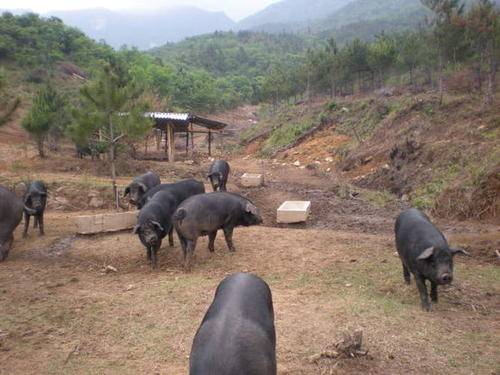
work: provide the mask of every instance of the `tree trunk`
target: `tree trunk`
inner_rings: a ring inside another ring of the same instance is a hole
[[[310,103],[311,95],[311,89],[310,85],[312,84],[310,83],[311,79],[310,76],[311,74],[309,69],[307,75],[306,91],[306,95],[307,95],[306,99],[307,103]]]
[[[44,140],[43,136],[40,136],[39,138],[38,136],[36,141],[38,153],[40,158],[45,158],[46,156],[44,152]]]
[[[444,104],[443,103],[444,90],[443,75],[443,61],[442,52],[439,53],[438,80],[438,85],[440,101],[440,105]]]
[[[496,90],[496,70],[497,70],[495,54],[493,42],[490,42],[490,45],[488,49],[488,57],[490,69],[488,76],[488,85],[487,94],[484,102],[488,105],[492,105],[494,102],[494,98]]]
[[[116,181],[116,169],[115,160],[116,148],[114,130],[112,119],[110,114],[109,116],[109,122],[110,138],[111,140],[109,150],[109,156],[111,168],[111,173],[113,190],[113,194],[115,199],[116,209],[118,210],[120,207],[119,203],[119,199]]]

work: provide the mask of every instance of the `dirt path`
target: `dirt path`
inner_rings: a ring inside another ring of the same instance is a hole
[[[235,234],[236,254],[228,253],[221,235],[217,240],[215,254],[208,253],[206,238],[198,244],[192,273],[186,275],[181,268],[181,252],[177,241],[171,250],[166,244],[160,253],[158,270],[152,271],[145,261],[145,252],[137,237],[129,233],[83,237],[74,236],[72,217],[85,211],[88,190],[110,184],[103,171],[90,161],[75,161],[70,149],[64,154],[38,162],[30,148],[14,143],[0,145],[0,177],[10,182],[29,177],[42,178],[66,190],[75,189],[65,196],[80,211],[74,212],[70,207],[48,211],[46,221],[47,237],[39,238],[33,231],[29,239],[22,239],[18,228],[15,245],[8,260],[0,265],[0,374],[186,374],[193,336],[212,298],[216,286],[226,275],[240,271],[257,273],[270,284],[275,304],[279,374],[492,374],[500,372],[500,273],[494,251],[500,244],[498,228],[476,223],[439,223],[454,244],[465,246],[475,257],[457,259],[454,285],[440,291],[440,302],[430,314],[421,311],[415,285],[404,286],[399,258],[395,257],[392,232],[394,218],[404,204],[382,194],[351,188],[331,174],[274,162],[240,157],[230,160],[233,171],[228,189],[251,198],[263,212],[264,226],[236,230]],[[119,181],[122,186],[138,171],[157,169],[165,182],[188,177],[203,178],[211,161],[206,158],[187,163],[130,162]],[[341,337],[345,330],[363,329],[368,356],[356,359],[326,360],[313,364],[307,359]],[[312,213],[308,223],[292,226],[275,225],[276,209],[284,200],[301,199],[312,200]],[[244,189],[237,182],[244,172],[266,173],[266,185],[260,188]],[[252,124],[253,107],[233,117]],[[117,272],[104,272],[108,265],[115,267]],[[52,191],[50,199],[63,192]]]
[[[48,236],[41,241],[34,235],[25,241],[18,240],[9,261],[0,265],[0,374],[89,374],[135,374],[139,373],[182,374],[186,372],[192,338],[218,283],[224,276],[237,271],[255,272],[266,279],[272,288],[276,314],[279,374],[328,374],[334,367],[339,374],[371,373],[376,374],[432,373],[489,374],[498,371],[500,315],[500,304],[497,266],[479,264],[471,259],[460,258],[456,267],[456,283],[442,292],[440,302],[431,314],[420,311],[416,286],[407,287],[403,285],[399,261],[393,252],[392,237],[339,231],[291,229],[261,227],[236,230],[237,253],[228,253],[221,238],[216,241],[216,253],[210,256],[205,239],[198,246],[193,274],[185,274],[181,269],[181,252],[178,244],[161,252],[159,269],[153,272],[146,263],[144,251],[137,238],[128,233],[75,239],[67,229],[68,215],[49,215],[47,222]],[[365,358],[310,364],[308,358],[339,338],[343,332],[355,328],[363,329],[369,356]],[[119,272],[103,273],[106,265],[115,266]]]

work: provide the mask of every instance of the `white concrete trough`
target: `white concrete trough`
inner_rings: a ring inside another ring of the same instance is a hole
[[[277,223],[296,223],[305,222],[310,214],[311,202],[309,201],[286,201],[277,209]]]
[[[89,215],[79,216],[74,219],[78,234],[93,234],[109,232],[114,232],[131,229],[133,228],[137,221],[138,211],[131,211],[131,212]]]
[[[241,184],[245,187],[258,187],[262,185],[263,185],[264,179],[262,174],[261,174],[244,173],[241,178]]]

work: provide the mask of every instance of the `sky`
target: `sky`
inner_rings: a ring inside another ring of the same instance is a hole
[[[39,13],[45,13],[49,11],[60,10],[69,10],[95,8],[106,8],[112,10],[142,10],[146,9],[153,10],[156,8],[177,6],[182,5],[192,5],[203,9],[217,11],[224,11],[227,15],[235,20],[239,20],[258,11],[279,0],[0,0],[0,8],[7,9],[29,9]]]

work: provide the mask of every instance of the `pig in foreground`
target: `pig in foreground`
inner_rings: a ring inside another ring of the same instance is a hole
[[[198,237],[208,235],[209,237],[209,243],[208,247],[211,253],[214,251],[214,243],[217,232],[221,228],[224,232],[225,240],[230,251],[235,251],[232,238],[234,228],[238,226],[248,226],[262,224],[262,219],[256,206],[249,200],[239,195],[225,192],[213,192],[213,193],[197,195],[185,200],[178,208],[173,218],[175,228],[180,240],[184,255],[185,269],[189,271],[191,264],[191,259],[195,249]]]
[[[273,375],[277,374],[276,357],[276,339],[272,296],[269,286],[260,278],[251,274],[237,273],[226,278],[219,285],[216,291],[214,299],[207,312],[194,338],[190,358],[190,375]]]
[[[13,192],[4,187],[0,186],[0,261],[4,261],[8,257],[14,238],[13,234],[16,228],[22,220],[23,210],[27,210],[29,213],[34,214],[34,210],[24,207],[22,200],[17,197]]]
[[[396,246],[397,250],[402,262],[404,279],[407,284],[410,284],[410,271],[414,275],[417,287],[419,291],[423,310],[430,311],[431,307],[427,290],[426,280],[430,280],[431,288],[430,296],[433,303],[438,301],[437,285],[443,285],[450,284],[453,279],[453,256],[460,253],[467,254],[464,250],[450,248],[443,234],[434,225],[424,213],[416,209],[410,209],[401,213],[398,217],[395,224]]]
[[[39,228],[39,235],[42,236],[44,235],[44,212],[46,207],[47,197],[47,189],[45,185],[42,181],[33,181],[27,185],[27,191],[24,198],[24,204],[26,208],[24,211],[25,224],[24,228],[23,237],[27,237],[30,219],[32,215],[34,218],[34,228]],[[34,211],[28,211],[27,209],[30,209]]]
[[[172,216],[177,206],[175,197],[170,192],[164,191],[160,191],[140,210],[137,224],[134,228],[133,233],[138,235],[142,244],[146,247],[147,253],[147,258],[154,269],[157,265],[157,252],[161,246],[163,238],[168,234],[170,246],[173,246],[173,237]]]
[[[174,183],[168,184],[164,184],[158,185],[152,188],[144,195],[140,201],[137,206],[140,210],[158,191],[167,191],[173,194],[176,199],[177,205],[186,199],[192,196],[197,194],[201,194],[205,193],[205,188],[202,182],[192,179],[186,179]]]
[[[135,177],[132,183],[129,184],[124,193],[124,197],[129,195],[129,199],[130,203],[137,206],[142,199],[144,195],[152,188],[160,184],[161,182],[159,176],[155,173],[150,171],[142,175]]]
[[[227,191],[226,186],[230,171],[230,166],[226,161],[222,160],[214,161],[210,168],[209,173],[207,176],[209,178],[214,192],[217,191]]]

